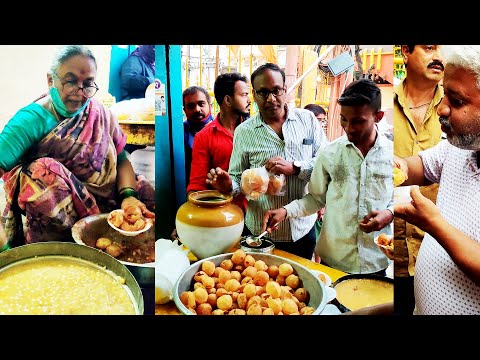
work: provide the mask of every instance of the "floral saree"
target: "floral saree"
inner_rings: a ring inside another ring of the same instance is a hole
[[[125,149],[126,137],[115,118],[100,102],[92,98],[85,110],[74,117],[63,120],[37,144],[32,147],[21,163],[3,175],[7,203],[3,215],[2,220],[9,242],[14,246],[43,241],[71,241],[71,228],[76,221],[89,215],[107,212],[120,207],[120,201],[116,192],[117,156]],[[143,176],[137,174],[137,189],[140,199],[150,210],[154,210],[154,189]],[[23,228],[21,215],[25,215],[25,230]]]

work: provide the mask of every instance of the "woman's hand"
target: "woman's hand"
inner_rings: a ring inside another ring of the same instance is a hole
[[[146,205],[136,198],[132,196],[131,196],[124,199],[121,204],[121,209],[125,211],[129,206],[137,207],[140,209],[144,217],[154,219],[156,214],[147,209]]]
[[[224,170],[219,167],[215,168],[214,170],[213,167],[207,175],[206,183],[212,186],[216,190],[220,191],[222,193],[226,194],[232,192],[232,181],[227,171]]]
[[[373,231],[378,231],[382,229],[390,223],[393,219],[393,215],[391,211],[386,209],[384,210],[374,210],[368,213],[359,224],[360,230],[365,231],[363,232],[369,233]]]
[[[7,238],[2,224],[0,221],[0,251],[4,248],[7,243]]]

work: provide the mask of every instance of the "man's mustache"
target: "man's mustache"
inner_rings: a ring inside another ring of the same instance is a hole
[[[446,117],[439,117],[439,122],[445,127],[450,130],[451,129],[452,129],[451,125],[448,118]]]
[[[441,70],[444,71],[444,66],[442,62],[434,60],[435,61],[433,61],[426,67],[430,68],[434,66],[439,66],[443,69]]]

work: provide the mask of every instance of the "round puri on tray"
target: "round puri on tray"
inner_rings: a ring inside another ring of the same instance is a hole
[[[309,308],[307,314],[320,314],[323,310],[327,303],[325,287],[321,281],[305,267],[291,260],[274,255],[268,254],[242,252],[246,255],[242,259],[237,252],[217,255],[198,261],[185,270],[177,281],[174,288],[174,301],[177,307],[185,315],[202,314],[265,314],[278,314],[278,309],[272,312],[279,303],[266,306],[262,300],[268,301],[269,295],[282,290],[281,286],[276,285],[270,280],[283,273],[293,275],[289,280],[287,275],[283,280],[284,285],[290,283],[292,289],[298,284],[297,289],[301,287],[305,290],[291,290],[301,298],[306,295],[304,303]],[[302,313],[297,301],[290,296],[284,305],[288,308],[287,313]],[[251,284],[243,286],[243,290],[239,288],[249,272],[254,272],[252,279],[256,280],[256,286]],[[205,291],[196,289],[203,286],[194,284],[198,281],[194,278],[201,279],[207,291],[207,300],[204,301]],[[256,296],[256,300],[260,299],[259,306],[248,307],[246,303]],[[243,276],[242,274],[245,270],[245,260],[251,267]],[[260,273],[265,266],[267,267],[265,279]],[[188,292],[192,293],[187,295],[181,295]],[[230,269],[227,274],[223,271]],[[221,266],[223,270],[217,270]],[[263,284],[264,290],[259,284]],[[291,309],[297,307],[297,311]],[[215,282],[216,274],[218,280]],[[189,307],[184,305],[185,301]],[[267,311],[267,307],[272,309]],[[233,279],[237,281],[229,281]]]

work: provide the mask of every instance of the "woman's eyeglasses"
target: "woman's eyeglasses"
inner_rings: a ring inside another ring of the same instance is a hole
[[[93,97],[99,89],[99,88],[94,82],[93,85],[89,85],[82,87],[78,86],[77,82],[73,81],[65,81],[65,82],[60,79],[56,73],[52,73],[61,83],[64,91],[69,95],[76,94],[80,88],[84,97],[89,98]]]

